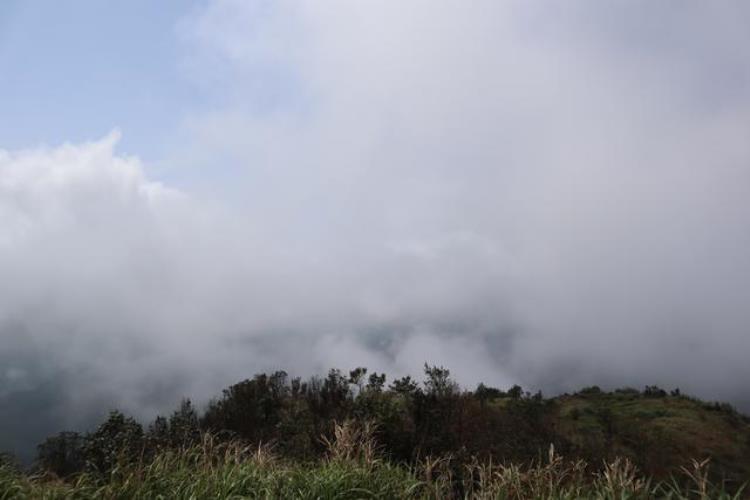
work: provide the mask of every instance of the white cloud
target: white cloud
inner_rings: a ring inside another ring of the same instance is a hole
[[[746,207],[750,174],[750,100],[745,7],[688,3],[677,7],[638,3],[606,7],[590,1],[568,9],[511,2],[415,2],[403,3],[329,2],[325,5],[215,1],[183,25],[185,38],[198,49],[193,64],[223,61],[216,88],[231,95],[227,108],[193,116],[186,129],[201,157],[217,150],[231,157],[248,199],[243,204],[272,241],[289,242],[299,253],[291,258],[323,263],[326,273],[349,281],[345,292],[334,290],[324,277],[318,286],[341,296],[336,309],[345,317],[347,299],[360,295],[372,317],[357,321],[406,325],[414,331],[426,323],[450,339],[503,346],[498,379],[510,372],[528,382],[569,387],[584,383],[680,383],[707,394],[720,382],[715,368],[746,348],[747,315],[742,298],[748,296],[750,213]],[[743,398],[742,389],[734,386],[719,396]],[[470,364],[457,368],[471,379],[480,377]],[[693,363],[671,360],[673,353],[692,358]],[[746,373],[740,362],[727,373]],[[559,364],[578,368],[560,372]]]
[[[190,394],[200,399],[255,371],[283,368],[303,376],[330,367],[363,365],[397,374],[418,371],[424,361],[446,364],[463,383],[522,384],[561,390],[591,383],[675,385],[710,396],[746,400],[747,365],[750,282],[750,210],[750,102],[746,34],[736,23],[746,12],[697,3],[685,8],[634,3],[605,9],[595,2],[567,11],[515,2],[290,3],[213,1],[179,26],[191,54],[186,63],[206,91],[221,95],[225,105],[188,118],[178,148],[166,162],[178,191],[150,180],[137,160],[114,153],[117,133],[95,143],[0,154],[0,319],[10,379],[30,382],[61,370],[69,389],[62,405],[69,416],[115,394],[122,406],[148,414]],[[659,18],[663,30],[648,24]]]

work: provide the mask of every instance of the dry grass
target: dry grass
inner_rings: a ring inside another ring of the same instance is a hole
[[[340,424],[335,424],[333,439],[328,439],[324,435],[321,439],[327,450],[327,459],[334,463],[356,463],[368,467],[373,467],[379,463],[380,448],[376,443],[374,436],[377,427],[373,422],[367,421],[363,423],[358,423],[353,420],[347,420]]]
[[[285,498],[308,498],[519,499],[651,499],[660,498],[683,499],[744,499],[742,491],[731,494],[709,481],[708,460],[696,461],[670,482],[654,483],[642,476],[634,465],[626,459],[617,459],[594,471],[585,462],[565,460],[551,447],[545,460],[527,465],[473,461],[467,464],[459,464],[451,457],[426,457],[410,468],[394,465],[383,459],[374,438],[375,426],[348,421],[336,426],[331,439],[324,439],[328,453],[323,461],[313,464],[288,463],[274,455],[272,447],[267,445],[249,446],[236,442],[222,442],[209,435],[205,435],[200,445],[162,453],[149,462],[121,464],[104,477],[83,474],[68,483],[45,476],[28,477],[8,468],[0,468],[0,499],[122,499]]]

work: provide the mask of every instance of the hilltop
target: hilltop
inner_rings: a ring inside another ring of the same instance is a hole
[[[368,460],[397,469],[407,483],[433,459],[442,465],[449,484],[464,491],[480,467],[517,467],[516,471],[527,470],[526,479],[553,463],[570,470],[562,476],[579,477],[583,484],[593,484],[613,466],[630,478],[657,483],[696,470],[716,484],[735,492],[750,476],[750,419],[727,404],[704,401],[655,386],[604,391],[596,386],[546,399],[541,393],[532,394],[517,386],[504,390],[480,384],[475,390],[461,390],[444,367],[425,366],[425,380],[419,383],[406,376],[386,384],[386,376],[359,368],[347,373],[332,369],[325,378],[291,379],[283,372],[260,374],[231,386],[199,413],[187,399],[169,417],[159,417],[144,428],[138,421],[114,410],[105,422],[88,434],[64,431],[40,444],[35,470],[67,482],[83,478],[96,484],[112,484],[113,474],[165,460],[176,460],[185,468],[180,455],[199,448],[205,459],[207,438],[213,451],[223,446],[267,451],[288,473],[313,474],[334,458],[340,462],[366,455]],[[342,439],[357,442],[342,446]]]

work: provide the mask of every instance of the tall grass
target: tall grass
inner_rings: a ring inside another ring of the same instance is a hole
[[[287,462],[276,457],[269,446],[246,446],[237,442],[219,442],[207,434],[199,445],[178,450],[164,451],[151,460],[122,463],[106,474],[82,474],[65,482],[46,475],[27,476],[9,467],[0,467],[0,499],[133,499],[298,498],[307,499],[402,498],[425,499],[459,498],[476,499],[647,499],[660,498],[683,499],[743,499],[743,490],[731,494],[708,480],[708,461],[695,462],[670,481],[655,483],[640,475],[635,466],[625,459],[617,459],[596,471],[583,461],[566,461],[551,448],[547,457],[537,463],[526,465],[473,461],[467,464],[457,464],[450,456],[425,458],[410,466],[392,464],[383,459],[373,437],[375,427],[346,422],[336,427],[333,438],[324,440],[328,450],[325,460],[311,463]]]

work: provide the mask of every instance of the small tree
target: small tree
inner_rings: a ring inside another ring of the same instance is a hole
[[[643,393],[644,397],[651,398],[663,398],[667,396],[666,391],[655,385],[646,386]]]
[[[424,383],[426,394],[441,397],[455,394],[458,390],[458,385],[450,379],[450,371],[444,367],[430,366],[425,363],[424,370],[427,377]]]
[[[515,400],[521,399],[522,395],[523,395],[523,391],[522,387],[516,384],[515,384],[507,392],[510,397]]]
[[[399,394],[406,395],[411,395],[418,391],[418,384],[416,381],[412,380],[411,376],[406,376],[395,380],[390,384],[389,389],[394,392]]]
[[[181,403],[179,409],[174,412],[170,418],[168,428],[170,444],[174,446],[189,446],[199,441],[200,437],[200,432],[198,416],[189,399],[184,399]]]
[[[171,445],[169,433],[169,425],[166,418],[162,416],[157,416],[154,421],[150,424],[145,436],[146,446],[151,452]]]
[[[44,442],[37,446],[37,451],[36,466],[40,469],[53,473],[59,477],[64,478],[82,471],[85,465],[84,448],[85,438],[76,432],[62,432],[54,436],[47,438]]]
[[[364,378],[367,372],[367,368],[363,367],[358,367],[350,371],[349,378],[349,384],[356,385],[358,389],[358,393],[362,392],[364,382]]]
[[[100,425],[96,431],[86,436],[84,446],[84,452],[87,468],[100,473],[107,473],[122,459],[127,461],[135,459],[141,453],[143,446],[143,431],[141,426],[133,419],[114,409],[105,422]]]
[[[499,389],[493,387],[487,386],[483,383],[479,383],[477,387],[474,392],[474,395],[481,401],[489,400],[498,398],[506,396],[507,394]]]
[[[368,392],[373,392],[378,393],[382,392],[383,387],[385,383],[386,377],[384,373],[379,375],[375,372],[370,375],[367,386],[366,388]]]

